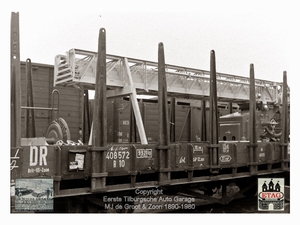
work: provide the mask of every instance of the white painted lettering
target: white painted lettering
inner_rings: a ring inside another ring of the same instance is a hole
[[[30,158],[29,165],[32,166],[37,166],[39,162],[39,166],[46,165],[47,165],[47,161],[46,159],[48,152],[48,150],[46,146],[40,146],[40,148],[39,148],[36,146],[30,146]]]
[[[44,165],[48,165],[47,164],[46,158],[48,150],[46,146],[42,146],[41,145],[40,150],[39,165],[42,166],[44,162]]]
[[[38,162],[37,159],[38,161],[38,147],[36,146],[30,146],[30,166],[36,166]]]

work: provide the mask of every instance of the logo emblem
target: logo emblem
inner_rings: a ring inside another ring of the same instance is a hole
[[[258,178],[258,210],[261,211],[284,211],[284,178]]]
[[[230,162],[232,158],[230,155],[221,155],[219,159],[221,162]]]

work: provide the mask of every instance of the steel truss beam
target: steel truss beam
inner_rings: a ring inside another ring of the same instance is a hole
[[[157,62],[148,61],[107,54],[106,56],[107,70],[107,77],[108,97],[119,95],[128,95],[133,87],[139,93],[158,92],[158,79],[157,70],[158,66]],[[95,80],[97,53],[78,49],[71,49],[64,55],[57,55],[55,58],[54,85],[78,86],[88,89],[95,89]],[[169,94],[200,96],[205,97],[209,96],[209,71],[166,64],[167,88]],[[218,98],[223,100],[238,101],[249,100],[249,89],[250,79],[246,77],[217,73],[217,84]],[[282,88],[282,83],[256,79],[255,86],[256,97],[261,101],[265,103],[270,102],[277,103],[281,96]],[[131,78],[129,78],[126,66],[130,69]],[[128,63],[124,67],[124,58]],[[132,84],[130,84],[129,79],[132,79]]]

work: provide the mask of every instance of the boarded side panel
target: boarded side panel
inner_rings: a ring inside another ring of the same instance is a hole
[[[107,115],[110,115],[108,116],[107,117],[107,141],[108,143],[112,143],[114,140],[114,117],[115,119],[114,110],[114,99],[107,99]]]
[[[60,95],[60,106],[59,117],[62,117],[67,123],[69,127],[71,135],[71,139],[76,142],[81,138],[79,134],[79,130],[82,129],[82,121],[83,99],[83,91],[79,89],[77,89],[73,87],[54,87],[59,91]]]
[[[34,107],[45,107],[50,108],[52,105],[52,91],[56,88],[59,92],[60,96],[59,117],[63,118],[67,123],[69,127],[71,135],[71,140],[77,142],[81,138],[79,132],[82,127],[82,117],[83,95],[83,90],[78,89],[74,87],[53,87],[54,66],[50,65],[47,65],[35,63],[32,63],[32,72],[33,94],[33,101]],[[35,128],[37,137],[44,137],[48,126],[51,121],[55,119],[54,116],[52,119],[52,112],[48,110],[34,110],[35,120]],[[23,61],[21,64],[21,91],[22,95],[21,106],[27,106],[26,72],[26,65]],[[26,110],[22,108],[22,128],[21,126],[22,137],[26,137]],[[54,103],[54,107],[57,107],[57,98],[55,95]]]
[[[191,114],[192,118],[191,127],[191,140],[189,141],[201,141],[201,133],[202,125],[201,123],[202,119],[202,115],[201,108],[197,107],[192,107],[191,105]]]
[[[117,132],[118,139],[118,143],[129,143],[130,137],[130,117],[131,109],[130,102],[123,101],[122,106],[117,112],[119,114],[118,119],[118,134]]]
[[[190,137],[190,118],[191,120],[190,111],[190,106],[176,105],[175,120],[175,129],[176,141],[189,141]]]
[[[146,136],[148,140],[148,142],[158,142],[158,104],[156,103],[144,103],[144,111],[143,109],[144,117],[144,127],[145,125]]]

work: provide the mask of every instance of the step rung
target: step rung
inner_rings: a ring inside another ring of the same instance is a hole
[[[67,68],[59,70],[58,72],[59,74],[64,72],[68,71],[72,72],[71,71],[67,66]]]
[[[61,79],[66,77],[71,76],[71,72],[68,73],[60,75],[57,76],[57,79]]]
[[[57,81],[55,81],[56,85],[58,84],[65,83],[69,81],[72,81],[72,77],[70,78]]]
[[[69,67],[68,63],[65,61],[63,62],[61,62],[58,67],[60,68],[63,67]]]

